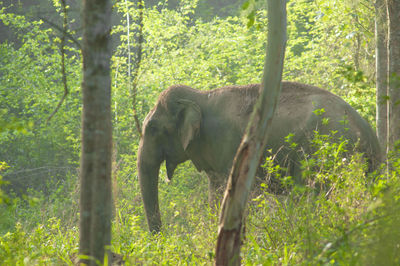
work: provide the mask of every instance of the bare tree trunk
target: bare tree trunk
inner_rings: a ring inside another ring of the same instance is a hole
[[[400,140],[400,0],[387,0],[388,19],[389,27],[388,33],[389,37],[388,42],[388,49],[389,67],[388,71],[389,75],[389,125],[390,131],[389,144],[389,149],[393,150],[395,143]]]
[[[83,97],[82,136],[81,169],[80,173],[81,187],[80,214],[80,254],[87,257],[80,260],[84,264],[97,265],[96,261],[103,265],[105,251],[109,260],[111,260],[109,249],[107,249],[111,241],[111,152],[112,148],[111,115],[111,84],[110,73],[111,41],[110,37],[111,25],[111,0],[85,0],[83,8],[83,28],[84,26],[82,51],[83,61],[83,81],[82,85]]]
[[[387,122],[388,118],[388,75],[387,38],[387,15],[386,0],[376,0],[375,7],[375,30],[376,52],[376,122],[377,135],[382,149],[385,153],[387,149],[387,134],[388,126]]]
[[[142,131],[140,122],[137,113],[137,105],[136,101],[137,97],[137,87],[139,76],[139,71],[141,63],[142,57],[143,32],[143,18],[144,0],[137,0],[137,7],[139,12],[139,16],[136,23],[137,23],[138,29],[136,35],[137,50],[134,65],[134,71],[131,77],[131,58],[130,53],[131,55],[130,44],[130,18],[128,9],[127,11],[127,35],[128,57],[128,85],[129,95],[132,100],[132,106],[133,116],[135,124],[139,137],[142,138]],[[128,8],[127,0],[125,1]]]
[[[259,98],[254,108],[250,121],[236,155],[229,178],[223,201],[219,224],[219,230],[216,249],[215,265],[240,265],[241,227],[242,227],[243,215],[253,181],[262,156],[264,152],[270,126],[278,101],[281,89],[281,83],[284,55],[286,43],[286,0],[268,0],[268,33],[267,54],[264,67],[264,73],[262,81],[262,90]]]
[[[137,49],[135,62],[135,66],[133,78],[132,98],[133,112],[135,123],[140,138],[142,137],[142,133],[141,124],[138,117],[137,112],[137,87],[139,79],[139,72],[141,64],[142,59],[143,47],[143,16],[144,4],[144,0],[138,0],[138,4],[137,2],[139,12],[139,16],[137,20],[138,29],[136,41],[137,45]]]

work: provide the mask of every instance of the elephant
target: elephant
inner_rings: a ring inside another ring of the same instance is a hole
[[[207,174],[209,181],[209,195],[214,194],[225,184],[237,149],[244,133],[255,103],[260,93],[260,84],[228,86],[208,91],[197,90],[185,85],[174,85],[160,93],[157,103],[144,119],[142,137],[139,144],[137,165],[138,169],[138,174],[147,221],[150,231],[157,232],[161,230],[161,221],[158,197],[158,176],[161,163],[166,160],[167,177],[171,180],[176,166],[190,159],[198,171],[203,171]],[[316,130],[327,133],[335,131],[349,139],[351,143],[356,144],[358,151],[362,152],[369,163],[371,170],[376,168],[380,160],[380,147],[375,133],[367,122],[344,100],[328,91],[314,86],[293,82],[283,81],[278,105],[271,124],[270,134],[267,143],[267,149],[273,153],[277,162],[286,165],[287,175],[300,176],[299,154],[288,148],[288,144],[285,137],[292,133],[293,140],[300,145],[303,155],[311,152],[309,140]],[[348,123],[342,123],[345,118]],[[319,109],[321,114],[315,111]]]

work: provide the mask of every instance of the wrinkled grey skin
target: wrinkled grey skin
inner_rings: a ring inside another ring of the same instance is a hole
[[[170,180],[177,165],[191,159],[198,171],[205,171],[209,177],[210,198],[224,183],[229,173],[233,159],[247,124],[255,102],[259,94],[259,85],[235,86],[221,88],[210,91],[199,91],[186,86],[179,85],[171,87],[161,93],[156,105],[149,113],[145,119],[143,126],[143,137],[140,143],[138,154],[138,166],[141,189],[145,210],[150,231],[159,231],[161,227],[161,221],[158,200],[158,175],[161,162],[166,161],[167,175]],[[315,129],[324,134],[336,129],[340,135],[344,135],[353,143],[358,142],[358,150],[364,153],[370,164],[371,169],[375,167],[379,161],[380,151],[379,145],[375,134],[368,123],[349,105],[340,98],[327,91],[312,86],[290,82],[283,82],[278,108],[272,124],[271,134],[266,147],[272,150],[272,154],[276,154],[276,161],[288,168],[288,175],[299,176],[299,159],[311,151],[308,142]],[[287,147],[285,137],[290,133],[295,134],[293,141],[299,144],[298,148],[301,152],[297,153]],[[326,111],[321,115],[316,115],[313,111],[322,108]],[[322,124],[321,118],[328,118],[330,122],[326,125]],[[343,125],[343,119],[349,120],[347,124]]]

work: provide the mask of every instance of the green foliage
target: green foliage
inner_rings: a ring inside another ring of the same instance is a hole
[[[206,178],[189,163],[179,166],[172,181],[167,182],[165,167],[161,169],[159,191],[164,231],[156,237],[148,233],[137,176],[136,161],[139,138],[132,117],[132,95],[127,84],[137,82],[136,108],[141,122],[153,106],[160,92],[172,84],[183,83],[204,91],[231,84],[257,83],[261,80],[266,44],[266,11],[259,7],[263,1],[246,1],[242,16],[213,16],[212,8],[203,3],[211,1],[169,1],[178,8],[167,9],[164,2],[144,9],[144,33],[143,54],[137,80],[128,75],[126,12],[130,13],[131,74],[134,69],[138,11],[134,1],[115,1],[114,8],[123,18],[113,29],[114,38],[120,40],[112,58],[112,84],[114,153],[113,160],[113,187],[114,211],[112,251],[122,255],[129,264],[212,264],[216,239],[218,214],[208,206]],[[8,194],[0,194],[0,199],[8,204],[0,204],[0,264],[8,265],[55,264],[72,264],[78,251],[79,187],[77,168],[79,163],[81,99],[80,91],[81,73],[80,53],[69,40],[66,45],[66,68],[69,93],[63,105],[47,126],[46,121],[63,94],[59,32],[40,21],[9,12],[2,6],[0,13],[2,23],[12,28],[20,38],[18,44],[4,42],[0,44],[0,152],[1,189]],[[267,179],[275,177],[288,189],[285,195],[272,195],[267,192],[269,184],[261,184],[262,193],[255,197],[249,209],[243,260],[245,265],[298,264],[308,265],[331,264],[356,265],[375,264],[386,265],[399,263],[399,197],[400,155],[394,152],[390,158],[390,173],[365,176],[366,166],[359,154],[347,156],[352,147],[334,131],[327,135],[315,133],[313,155],[302,162],[304,186],[295,185],[293,178],[284,175],[285,169],[273,163],[273,156],[267,159],[264,166],[268,171]],[[316,85],[330,90],[343,97],[373,125],[375,120],[374,73],[373,4],[367,1],[288,0],[288,39],[284,75],[284,79]],[[219,0],[218,10],[226,9],[224,14],[234,14],[241,6]],[[285,139],[294,150],[297,146],[292,134]],[[207,20],[198,19],[196,10],[201,10]],[[319,108],[314,114],[322,115],[324,110]],[[59,11],[59,1],[53,1]]]
[[[366,254],[361,260],[362,264],[381,265],[396,265],[400,263],[399,250],[400,252],[399,241],[400,234],[398,228],[400,221],[400,200],[399,202],[400,184],[398,176],[399,167],[396,168],[397,175],[381,176],[380,179],[373,188],[376,196],[367,208],[367,219],[361,224],[360,232],[355,236],[364,241],[360,247],[360,252]]]
[[[4,265],[30,265],[37,264],[41,265],[52,264],[72,264],[69,255],[76,251],[76,248],[78,240],[78,233],[76,229],[69,229],[68,231],[64,231],[60,224],[60,220],[56,218],[51,218],[42,225],[38,225],[35,229],[28,233],[23,228],[21,224],[17,223],[13,232],[8,232],[0,238],[0,259]]]
[[[5,204],[3,203],[8,203],[9,199],[9,197],[3,192],[2,187],[2,186],[7,184],[8,183],[7,181],[3,181],[3,178],[1,174],[0,175],[0,205]],[[5,162],[0,162],[0,173],[9,167]]]
[[[348,163],[347,161],[346,154],[348,151],[348,140],[341,136],[337,138],[334,136],[338,133],[334,131],[329,134],[319,134],[319,132],[315,131],[311,146],[314,151],[311,158],[307,158],[302,162],[303,178],[309,186],[314,187],[317,183],[320,187],[320,189],[327,189],[326,184],[327,182],[331,186],[337,186],[341,180],[341,168]],[[361,173],[366,167],[361,167]]]
[[[375,125],[375,108],[374,95],[375,87],[374,40],[373,36],[374,28],[374,8],[369,1],[345,1],[335,2],[323,0],[314,1],[306,0],[288,2],[288,42],[285,61],[284,78],[290,80],[295,80],[325,88],[341,96],[355,108],[371,123]]]
[[[0,44],[0,121],[1,126],[0,139],[0,158],[10,166],[4,177],[11,182],[10,187],[17,192],[23,191],[28,187],[33,187],[37,189],[44,189],[43,184],[55,177],[61,180],[67,169],[75,167],[78,160],[80,107],[79,84],[79,73],[80,64],[78,51],[68,47],[69,55],[66,59],[67,63],[68,85],[70,89],[70,95],[58,116],[49,124],[45,123],[47,118],[55,108],[63,92],[60,67],[61,58],[58,46],[59,39],[56,33],[51,29],[44,27],[41,21],[27,21],[24,16],[9,13],[3,8],[0,12],[0,18],[5,25],[9,25],[19,34],[22,44],[19,48],[7,42]]]
[[[305,185],[291,185],[287,195],[274,195],[267,192],[268,185],[262,185],[264,192],[260,195],[254,198],[250,210],[248,225],[246,232],[248,239],[244,253],[248,264],[273,264],[278,263],[293,265],[332,265],[396,265],[400,258],[398,251],[399,239],[398,231],[394,228],[400,224],[398,212],[400,205],[398,198],[399,187],[398,168],[394,167],[391,175],[377,177],[374,183],[369,183],[369,178],[365,175],[366,167],[360,154],[344,157],[349,148],[346,141],[331,135],[321,135],[316,132],[313,140],[315,151],[312,156],[304,159],[303,164],[303,176],[306,180]],[[264,165],[270,173],[275,173],[279,166],[269,163]]]

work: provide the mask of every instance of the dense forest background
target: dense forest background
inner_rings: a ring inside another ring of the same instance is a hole
[[[190,0],[174,1],[145,1],[142,52],[138,62],[138,10],[136,1],[115,0],[113,8],[112,105],[113,123],[113,236],[111,249],[132,264],[212,264],[217,228],[217,216],[207,204],[207,179],[189,163],[179,167],[172,182],[167,182],[165,168],[160,169],[160,201],[164,227],[162,234],[154,236],[147,232],[136,169],[136,153],[140,137],[133,116],[135,109],[140,123],[153,106],[160,92],[174,84],[185,84],[204,91],[231,84],[260,83],[265,53],[267,19],[263,1],[254,1],[256,13],[248,15],[242,8],[243,1]],[[66,83],[63,82],[60,46],[64,31],[62,7],[59,0],[21,1],[2,0],[0,13],[0,264],[72,264],[78,250],[79,190],[78,181],[82,100],[81,95],[81,56],[79,44],[81,40],[80,1],[68,0],[65,51]],[[304,163],[304,179],[316,178],[327,186],[330,193],[317,192],[311,187],[294,187],[285,195],[276,196],[265,192],[253,199],[250,207],[242,256],[244,264],[348,264],[395,265],[400,263],[400,226],[399,194],[400,158],[395,150],[390,154],[391,170],[365,175],[365,165],[358,155],[344,159],[341,155],[345,153],[343,146],[330,141],[330,136],[320,136],[314,141],[318,148],[312,161],[320,168]],[[374,127],[376,111],[374,18],[375,10],[372,1],[288,0],[288,37],[283,79],[302,82],[324,88],[344,98]],[[61,106],[52,118],[48,120],[65,93],[65,87],[69,91]],[[267,160],[265,167],[271,172],[278,172],[279,167]],[[254,18],[254,24],[249,28],[249,17]]]

